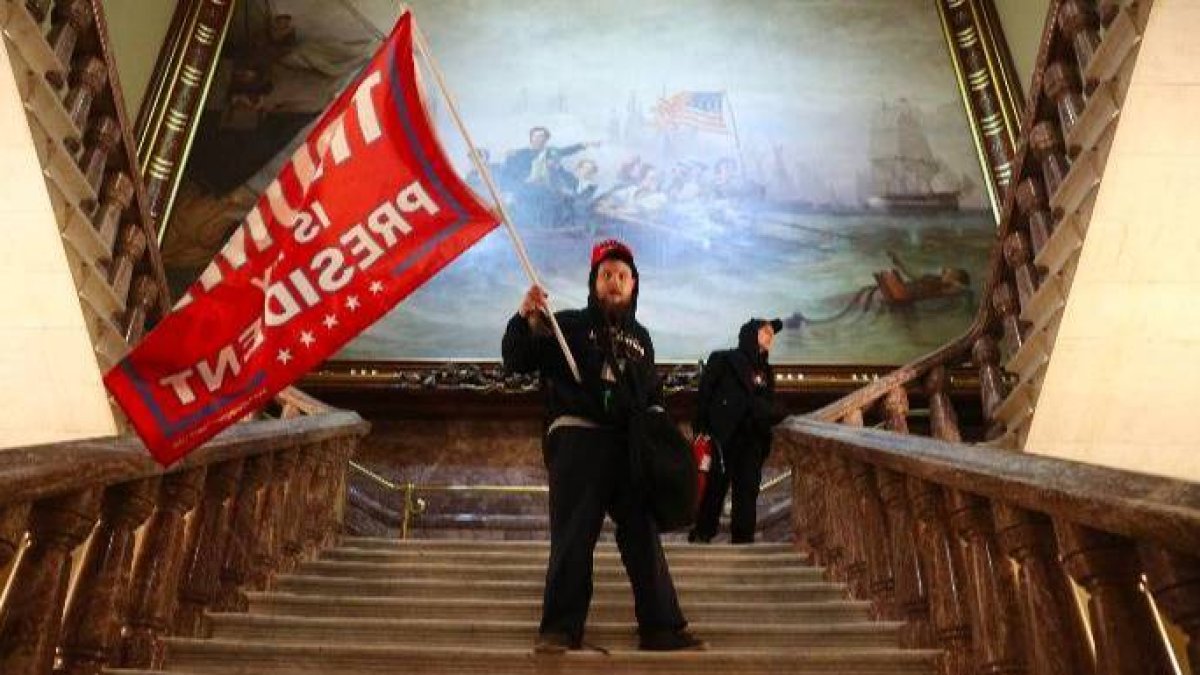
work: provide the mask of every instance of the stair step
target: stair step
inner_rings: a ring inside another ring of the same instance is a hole
[[[195,673],[300,673],[304,674],[347,673],[473,673],[541,673],[552,671],[579,673],[766,673],[787,672],[799,674],[832,673],[863,675],[933,674],[938,653],[934,651],[875,648],[864,649],[812,650],[793,652],[715,649],[704,652],[657,653],[617,650],[607,654],[589,649],[555,656],[533,654],[529,648],[412,648],[356,644],[276,644],[254,641],[171,639],[167,641],[168,658],[173,668]]]
[[[277,592],[248,592],[250,612],[255,614],[317,617],[491,620],[536,621],[541,618],[542,598],[509,599],[374,597],[349,597],[338,595],[305,595]],[[718,602],[706,599],[682,602],[688,620],[703,623],[745,622],[750,623],[814,623],[821,624],[863,621],[869,618],[870,603],[864,601],[834,600],[795,602],[752,602],[748,601]],[[597,598],[590,605],[589,621],[634,621],[631,593],[617,599]]]
[[[526,550],[549,551],[549,542],[545,540],[515,540],[505,541],[393,539],[373,537],[342,537],[339,541],[339,547],[361,549],[365,548],[393,550],[454,551],[471,550]],[[748,556],[756,556],[765,553],[786,553],[796,551],[790,543],[762,543],[735,545],[716,545],[704,546],[682,542],[664,542],[663,547],[669,554],[674,550],[694,550],[717,549]],[[616,552],[616,545],[612,542],[602,542],[597,545],[597,551],[610,550]]]
[[[289,574],[278,576],[276,588],[280,591],[304,594],[418,598],[439,598],[468,597],[484,599],[521,598],[541,598],[544,590],[544,580],[505,581],[470,579],[363,579]],[[838,599],[845,596],[845,586],[841,584],[818,582],[727,584],[684,581],[675,583],[681,600],[742,601],[805,601]],[[593,597],[599,599],[633,597],[628,581],[596,581],[593,586]]]
[[[303,575],[366,579],[415,579],[436,578],[449,579],[544,580],[546,572],[546,562],[494,564],[447,562],[371,562],[332,560],[316,560],[302,563],[297,571]],[[779,568],[759,567],[747,568],[738,563],[721,562],[708,565],[686,564],[670,566],[672,577],[678,582],[703,580],[715,583],[751,583],[756,581],[773,580],[795,582],[818,582],[823,580],[824,569],[799,565]],[[594,571],[596,580],[626,580],[625,568],[616,560],[596,564]]]
[[[450,647],[475,644],[498,648],[528,648],[539,630],[537,621],[399,619],[324,617],[303,617],[218,613],[212,615],[212,637],[219,639],[302,643],[306,642],[336,644],[351,636],[356,644],[384,644],[394,646]],[[855,622],[820,624],[702,623],[693,622],[690,627],[714,649],[782,649],[898,647],[898,632],[902,624],[897,622]],[[635,622],[589,622],[586,629],[587,642],[607,648],[631,650],[636,648]]]
[[[431,550],[411,548],[397,550],[341,547],[328,550],[321,554],[321,559],[383,563],[418,562],[424,563],[447,562],[496,565],[515,564],[547,564],[549,548],[538,549],[514,547],[510,550],[500,547],[523,542],[493,542],[497,549]],[[666,547],[665,552],[668,562],[672,567],[734,564],[750,568],[790,566],[803,566],[807,564],[806,558],[797,552],[776,552],[754,555],[738,552],[737,547],[726,545],[695,546],[690,544],[690,548]],[[620,565],[620,557],[615,548],[598,546],[594,558],[598,566],[608,563]]]

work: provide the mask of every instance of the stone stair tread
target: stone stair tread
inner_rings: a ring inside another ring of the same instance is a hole
[[[356,643],[422,646],[443,646],[476,643],[493,647],[529,647],[537,633],[539,621],[531,614],[528,619],[482,620],[472,617],[453,619],[303,617],[236,614],[209,614],[212,638],[282,642],[337,642],[348,636]],[[720,621],[694,621],[689,626],[713,647],[721,649],[752,649],[792,651],[815,648],[899,647],[901,624],[876,622],[860,618],[823,623]],[[589,621],[586,630],[586,641],[603,647],[632,649],[636,647],[636,621],[629,620]]]
[[[358,537],[346,536],[340,538],[337,547],[360,548],[419,549],[428,551],[443,549],[470,549],[505,550],[522,549],[549,550],[549,540],[481,540],[459,539],[396,539],[377,537]],[[785,543],[764,542],[747,544],[712,544],[701,546],[684,542],[664,542],[663,547],[668,553],[677,549],[700,550],[724,550],[752,555],[768,552],[789,552],[799,555],[791,544]],[[597,550],[616,550],[615,542],[598,542]]]
[[[304,583],[330,585],[343,585],[365,590],[369,588],[420,587],[472,590],[477,589],[493,589],[534,590],[540,593],[544,586],[544,580],[449,579],[431,578],[413,578],[379,579],[322,575],[284,574],[276,577],[280,587]],[[710,582],[676,581],[676,589],[694,589],[698,591],[721,589],[727,589],[734,592],[743,591],[773,591],[804,590],[837,592],[846,588],[844,584],[824,581],[793,581],[782,583],[714,583]],[[596,581],[593,586],[597,590],[630,588],[627,580],[613,581]]]
[[[172,638],[167,641],[168,659],[181,662],[183,669],[201,667],[207,673],[206,660],[218,661],[222,672],[294,672],[299,673],[332,672],[393,672],[401,665],[405,672],[544,672],[562,665],[574,672],[633,672],[644,668],[651,672],[735,672],[852,673],[931,673],[940,651],[890,648],[856,648],[812,649],[796,652],[745,649],[663,653],[613,649],[607,653],[585,649],[561,655],[536,655],[526,648],[498,648],[463,646],[439,647],[411,647],[348,643],[330,645],[297,643],[285,644],[244,640]]]
[[[277,580],[277,589],[290,592],[332,594],[351,596],[446,597],[515,598],[543,598],[544,580],[441,579],[431,578],[407,579],[372,579],[293,575],[280,575]],[[683,602],[688,603],[701,598],[733,600],[795,600],[842,597],[846,592],[845,585],[818,581],[785,581],[781,583],[736,583],[704,581],[677,580],[675,586]],[[610,578],[593,582],[593,598],[633,597],[629,581]]]
[[[397,560],[416,560],[427,561],[441,559],[463,562],[471,561],[493,563],[508,561],[528,562],[533,561],[544,563],[548,558],[548,549],[506,550],[451,550],[433,551],[417,549],[405,550],[391,550],[371,548],[356,548],[338,547],[323,552],[321,558],[327,560],[344,560],[348,559],[380,561]],[[692,547],[697,550],[685,551],[666,549],[666,556],[669,564],[681,564],[687,562],[719,563],[724,562],[758,566],[807,565],[807,560],[798,553],[773,552],[756,555],[747,555],[721,550],[706,553],[702,547]],[[604,549],[599,547],[593,559],[598,562],[619,561],[619,553],[614,549]],[[508,544],[508,541],[497,541],[496,544]]]
[[[456,579],[460,575],[482,574],[494,578],[509,575],[530,574],[542,579],[546,571],[545,561],[533,562],[505,562],[492,564],[454,561],[415,561],[383,562],[321,559],[302,563],[298,569],[301,574],[361,578],[374,576],[416,574],[422,577],[441,575]],[[693,576],[707,576],[742,575],[750,577],[823,579],[825,570],[819,567],[806,565],[781,566],[777,568],[757,567],[748,568],[735,562],[720,561],[715,564],[700,565],[685,560],[685,564],[671,565],[672,576],[676,579],[684,579]],[[624,567],[616,560],[610,564],[595,565],[597,576],[614,573],[624,576]]]
[[[387,618],[363,618],[317,617],[215,612],[208,612],[207,616],[213,621],[214,626],[229,626],[233,627],[254,626],[282,627],[301,626],[344,628],[351,633],[366,627],[378,628],[383,627],[399,629],[409,627],[439,630],[460,630],[466,633],[510,630],[527,632],[531,637],[537,630],[539,622],[526,620],[479,620]],[[771,623],[695,622],[690,622],[689,627],[703,637],[713,632],[737,634],[804,634],[831,635],[851,633],[869,633],[889,635],[903,627],[903,622],[864,620],[817,624]],[[589,621],[586,628],[588,634],[625,632],[631,634],[635,631],[636,623],[631,621]]]
[[[378,617],[462,618],[508,618],[535,619],[540,615],[542,598],[421,598],[303,594],[277,592],[263,593],[250,591],[247,595],[253,613],[291,616]],[[766,622],[773,619],[804,623],[867,619],[870,608],[870,602],[844,599],[823,600],[757,601],[687,601],[685,609],[692,620],[701,622],[708,617],[756,622]],[[633,620],[633,602],[630,596],[595,598],[591,604],[590,617],[593,621],[610,619]]]

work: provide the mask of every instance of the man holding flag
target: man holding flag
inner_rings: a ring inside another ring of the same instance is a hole
[[[105,377],[105,382],[158,462],[168,465],[259,406],[335,352],[500,223],[458,178],[436,141],[417,88],[411,15],[406,12],[361,75],[338,97],[205,271],[158,327]]]
[[[575,375],[550,332],[545,292],[536,284],[529,289],[517,314],[509,321],[502,345],[505,368],[518,372],[540,371],[547,409],[547,431],[543,440],[544,458],[549,473],[551,542],[541,623],[535,651],[552,654],[580,648],[592,592],[593,552],[607,512],[616,523],[616,542],[633,588],[641,649],[660,651],[703,649],[705,645],[687,630],[654,521],[644,496],[633,484],[627,431],[632,410],[662,404],[661,384],[655,371],[653,344],[647,331],[635,318],[639,284],[632,251],[620,241],[608,240],[596,245],[592,251],[587,308],[560,312],[556,318],[579,368]]]

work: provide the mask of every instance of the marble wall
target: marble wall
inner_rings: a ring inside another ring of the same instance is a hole
[[[1103,180],[1026,445],[1028,451],[1155,474],[1200,480],[1200,462],[1196,461],[1195,421],[1200,377],[1200,239],[1200,128],[1195,119],[1200,103],[1200,4],[1191,0],[1158,0],[1153,4]]]
[[[101,376],[26,115],[9,55],[12,44],[0,39],[0,177],[0,296],[0,419],[0,448],[115,434],[118,428],[101,382]]]
[[[399,486],[411,482],[418,485],[417,497],[424,501],[424,513],[412,521],[417,536],[468,536],[482,538],[523,538],[547,536],[545,519],[547,500],[545,491],[481,492],[454,492],[432,489],[427,486],[519,486],[540,488],[548,484],[540,444],[541,418],[496,419],[480,416],[465,416],[451,419],[373,421],[372,432],[361,444],[355,461]],[[351,525],[364,533],[397,537],[404,503],[402,492],[387,488],[360,473],[352,473]],[[781,453],[771,454],[766,471],[769,477],[787,469]],[[763,499],[763,508],[780,499],[787,499],[788,481]]]

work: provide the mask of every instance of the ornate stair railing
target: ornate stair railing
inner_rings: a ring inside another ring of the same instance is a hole
[[[0,0],[0,21],[62,239],[98,361],[103,371],[114,365],[153,322],[170,310],[170,297],[138,166],[100,0]]]
[[[237,424],[165,472],[151,460],[138,440],[130,437],[104,438],[0,451],[0,586],[7,588],[0,606],[0,672],[10,675],[41,675],[50,671],[92,675],[105,667],[154,668],[163,665],[163,636],[204,636],[206,609],[246,609],[245,591],[267,589],[276,573],[288,571],[329,543],[339,531],[348,461],[368,427],[355,413],[331,410],[291,389],[282,393],[274,406],[283,418]],[[83,557],[72,578],[75,556]]]
[[[1113,138],[1151,3],[1147,0],[1052,0],[1022,125],[1022,134],[1013,163],[1014,189],[1005,194],[996,245],[992,253],[980,310],[964,335],[940,349],[890,373],[814,413],[815,418],[861,425],[864,418],[907,431],[908,393],[923,388],[930,399],[931,435],[947,441],[964,439],[947,394],[947,370],[969,362],[978,370],[985,431],[980,435],[1004,447],[1022,448],[1049,359]]]
[[[878,617],[906,621],[902,642],[910,647],[939,647],[944,650],[943,674],[998,673],[1040,675],[1170,675],[1176,672],[1155,612],[1187,634],[1191,673],[1200,669],[1200,485],[1045,457],[791,417],[776,432],[795,469],[793,492],[796,541],[834,579],[847,582],[855,598],[871,600]],[[1086,598],[1086,620],[1076,600]]]

